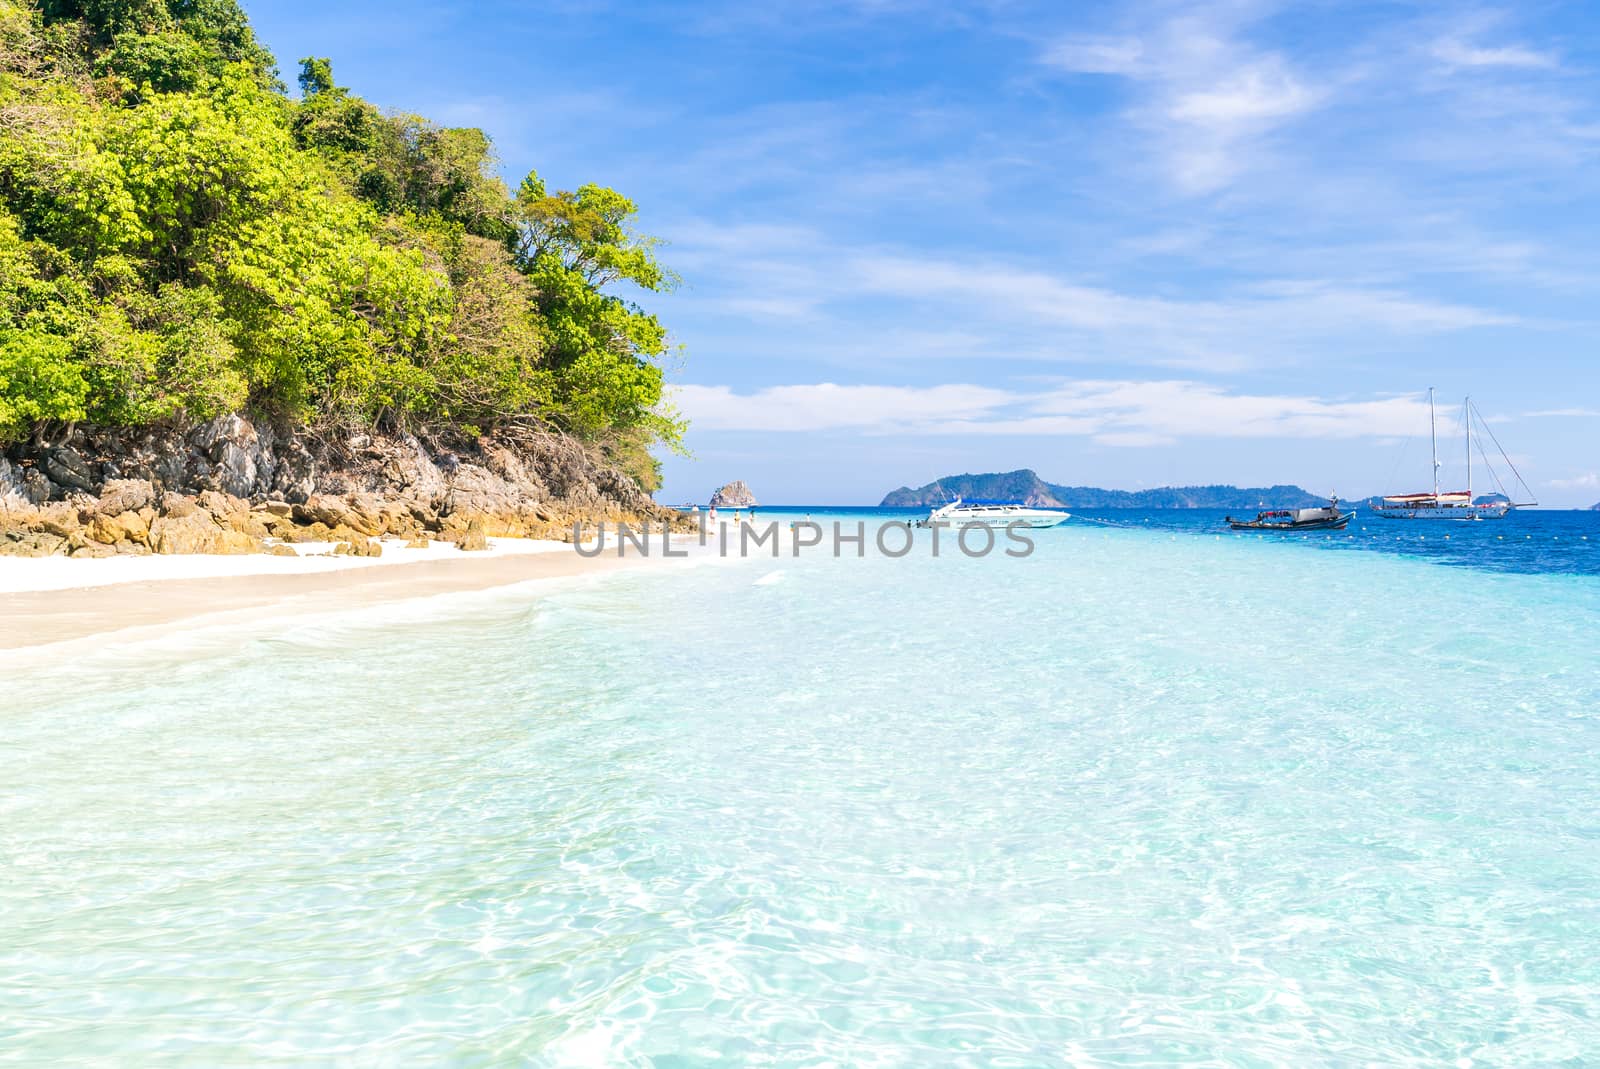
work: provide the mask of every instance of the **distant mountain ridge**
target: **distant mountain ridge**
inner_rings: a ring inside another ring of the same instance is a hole
[[[1040,507],[1153,509],[1174,508],[1253,509],[1265,507],[1284,508],[1316,507],[1326,503],[1327,498],[1293,485],[1245,488],[1226,485],[1171,487],[1134,491],[1046,483],[1030,468],[1010,472],[951,475],[915,489],[903,486],[884,496],[880,507],[930,507],[957,497],[967,500],[1013,501]]]

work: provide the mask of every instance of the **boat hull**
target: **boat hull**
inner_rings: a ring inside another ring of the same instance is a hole
[[[1348,526],[1351,517],[1346,515],[1335,519],[1314,521],[1302,523],[1276,523],[1253,521],[1229,521],[1230,528],[1237,531],[1249,530],[1278,532],[1298,532],[1332,530],[1343,530]]]
[[[1437,520],[1459,522],[1469,522],[1502,518],[1511,510],[1511,506],[1501,503],[1494,504],[1431,506],[1373,506],[1370,510],[1374,515],[1388,519],[1415,520]]]
[[[925,528],[937,525],[959,529],[968,526],[980,526],[998,529],[1044,529],[1058,526],[1070,519],[1070,514],[1063,511],[1027,508],[963,509],[947,508],[934,511],[928,518],[918,522],[917,526]]]

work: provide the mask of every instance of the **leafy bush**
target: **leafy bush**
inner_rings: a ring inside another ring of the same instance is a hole
[[[386,114],[337,85],[327,59],[303,60],[298,100],[287,96],[234,0],[50,0],[31,6],[0,0],[0,445],[53,423],[83,420],[134,425],[245,409],[283,420],[469,433],[531,419],[589,438],[648,484],[654,469],[652,445],[678,446],[684,428],[661,403],[668,338],[659,321],[616,291],[663,292],[676,282],[656,259],[654,241],[633,234],[634,203],[600,185],[552,193],[531,173],[513,197],[496,175],[493,145],[481,130],[443,128],[415,115]]]

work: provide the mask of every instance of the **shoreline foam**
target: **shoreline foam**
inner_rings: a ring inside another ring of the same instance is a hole
[[[148,554],[85,559],[60,556],[40,558],[0,557],[0,595],[19,593],[91,588],[130,583],[326,573],[354,569],[389,567],[431,560],[491,559],[572,549],[570,543],[555,540],[490,537],[488,550],[464,552],[451,542],[434,540],[425,548],[409,548],[403,539],[382,539],[382,556],[332,555],[333,542],[282,543],[297,552],[295,557],[262,553],[238,554]]]
[[[87,640],[142,641],[175,631],[205,627],[232,627],[286,615],[322,615],[444,595],[477,592],[547,580],[583,577],[645,566],[660,557],[629,553],[619,556],[610,545],[603,554],[585,558],[568,543],[522,539],[491,539],[491,550],[467,555],[447,542],[420,549],[374,558],[302,556],[154,556],[127,558],[127,566],[88,572],[88,566],[122,563],[118,560],[14,559],[0,573],[0,654],[66,652]]]

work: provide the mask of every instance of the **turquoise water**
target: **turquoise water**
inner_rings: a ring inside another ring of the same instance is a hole
[[[0,799],[0,1063],[459,1065],[1592,1065],[1600,1042],[1600,582],[1591,576],[1458,568],[1398,553],[1327,552],[1311,545],[1077,524],[1039,535],[1034,557],[761,560],[656,570],[320,621],[249,638],[227,633],[8,669]]]

